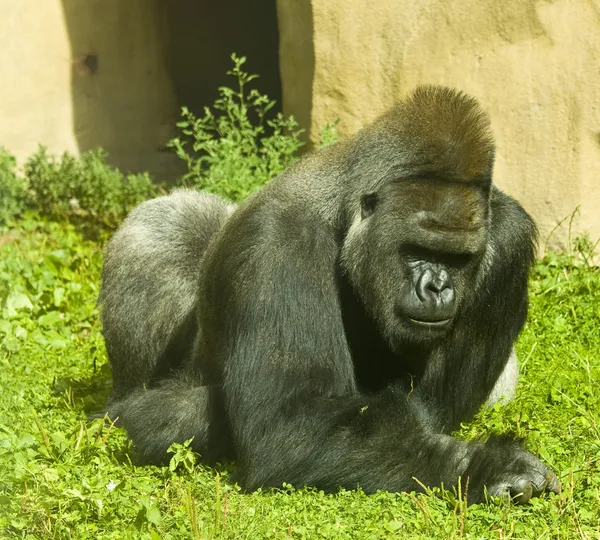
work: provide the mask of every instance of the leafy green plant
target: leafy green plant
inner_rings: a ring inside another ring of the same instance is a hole
[[[26,194],[23,180],[16,172],[16,161],[14,157],[7,152],[5,148],[0,147],[0,225],[22,212],[25,206],[25,200]]]
[[[293,117],[286,118],[280,113],[269,115],[276,102],[254,88],[249,90],[247,85],[258,77],[247,73],[242,68],[247,58],[231,55],[234,66],[227,73],[237,80],[237,89],[222,87],[212,109],[205,107],[203,117],[198,117],[186,108],[182,108],[182,120],[177,124],[183,136],[173,139],[169,144],[179,157],[185,161],[188,171],[182,180],[199,188],[239,201],[283,171],[295,160],[295,154],[302,144],[299,138],[301,131]]]
[[[339,125],[339,120],[326,124],[321,130],[319,142],[319,148],[325,148],[332,145],[336,144],[340,139],[340,135],[337,129],[338,123]]]
[[[178,469],[183,470],[188,473],[193,473],[195,468],[197,459],[199,456],[190,448],[193,438],[187,440],[182,444],[174,443],[169,447],[168,452],[173,454],[169,462],[169,470],[173,472]]]
[[[25,165],[25,177],[28,188],[30,205],[42,213],[51,216],[55,216],[88,219],[110,226],[116,225],[133,206],[155,195],[157,191],[148,174],[123,174],[106,163],[107,153],[101,149],[92,150],[84,153],[78,158],[64,152],[60,159],[49,154],[44,146],[40,146],[38,152],[29,158]]]

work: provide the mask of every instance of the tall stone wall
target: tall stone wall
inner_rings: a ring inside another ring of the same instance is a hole
[[[174,166],[173,156],[161,151],[172,132],[178,109],[167,71],[164,44],[166,39],[164,19],[159,0],[87,0],[83,2],[76,0],[21,0],[0,3],[0,18],[3,28],[0,37],[0,145],[6,146],[21,162],[41,144],[47,145],[52,152],[60,153],[66,150],[74,153],[101,145],[111,154],[112,162],[127,170],[144,168],[160,175]]]
[[[600,238],[600,13],[600,0],[371,0],[278,0],[280,39],[280,58],[285,112],[306,121],[310,127],[309,136],[315,141],[323,124],[338,119],[341,134],[353,133],[420,82],[450,85],[475,95],[490,113],[497,141],[496,183],[520,201],[535,216],[541,231],[542,247],[559,222],[579,209],[573,221],[573,234],[587,231],[593,240]],[[551,247],[568,247],[568,220],[549,237]]]

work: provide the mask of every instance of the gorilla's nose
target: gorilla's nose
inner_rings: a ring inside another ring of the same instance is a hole
[[[415,291],[426,312],[436,319],[442,319],[451,317],[454,313],[455,293],[451,277],[446,269],[440,269],[426,268],[420,276],[416,284]]]

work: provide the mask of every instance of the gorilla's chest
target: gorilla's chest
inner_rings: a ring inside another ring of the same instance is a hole
[[[357,384],[360,390],[369,393],[378,391],[389,385],[393,381],[399,381],[406,385],[407,389],[417,386],[425,370],[430,353],[419,346],[407,344],[398,351],[392,351],[382,337],[375,323],[366,313],[354,296],[346,289],[342,299],[342,309],[344,326],[346,337],[352,356]]]

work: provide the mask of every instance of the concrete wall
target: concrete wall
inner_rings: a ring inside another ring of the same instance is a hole
[[[36,150],[38,143],[46,144],[52,152],[70,151],[74,153],[101,145],[110,153],[112,161],[126,170],[135,170],[144,162],[145,168],[160,175],[176,165],[172,156],[159,150],[169,138],[178,109],[173,90],[167,73],[165,52],[166,26],[157,0],[89,0],[82,2],[76,0],[52,1],[20,0],[20,2],[0,2],[0,18],[3,22],[3,30],[0,36],[0,74],[2,98],[0,102],[0,144],[6,146],[21,160]]]
[[[281,43],[280,56],[285,111],[309,122],[311,139],[316,139],[323,124],[338,119],[341,133],[353,133],[420,82],[452,85],[478,97],[491,114],[498,145],[496,182],[525,205],[538,221],[543,243],[560,220],[580,209],[574,221],[574,232],[588,231],[593,239],[600,237],[600,43],[600,0],[411,0],[278,0]],[[569,227],[565,224],[550,237],[552,247],[566,247]]]
[[[199,112],[214,101],[218,86],[231,83],[225,73],[231,66],[230,53],[248,55],[248,70],[262,74],[258,86],[275,98],[280,98],[277,46],[278,38],[274,0],[265,0],[256,5],[240,0],[224,0],[220,2],[141,0],[0,0],[0,69],[0,143],[16,155],[20,163],[43,143],[54,153],[66,151],[76,153],[102,145],[110,154],[110,162],[124,170],[148,170],[160,179],[174,177],[182,171],[183,164],[164,146],[174,135],[181,104]]]

